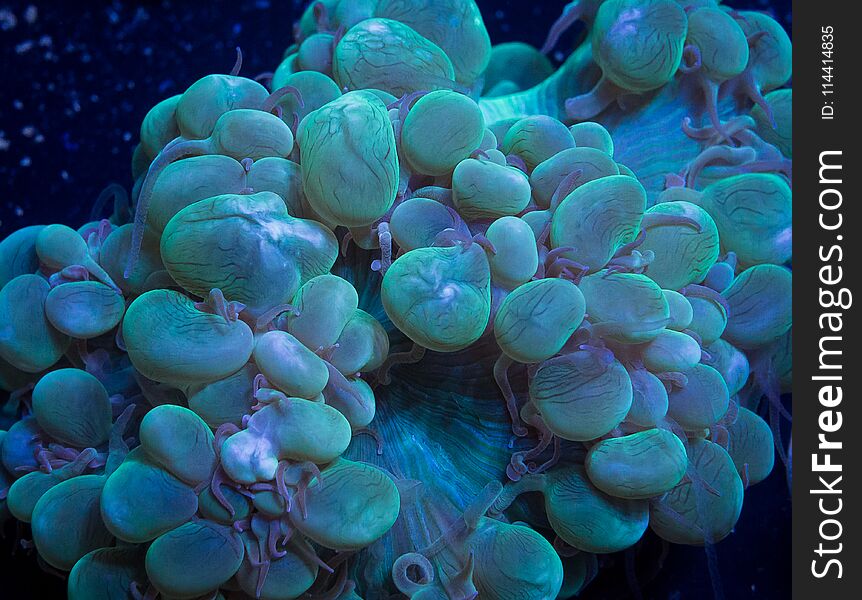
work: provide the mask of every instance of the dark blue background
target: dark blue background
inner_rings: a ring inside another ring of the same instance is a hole
[[[130,158],[142,117],[159,100],[178,93],[207,72],[228,72],[234,61],[234,46],[244,48],[244,75],[274,70],[292,37],[292,26],[306,0],[259,0],[196,2],[70,2],[66,1],[0,2],[0,238],[25,225],[50,222],[83,223],[101,189],[113,181],[131,187]],[[790,597],[790,501],[783,472],[778,468],[768,480],[749,490],[735,534],[716,547],[722,583],[727,599],[781,599]],[[654,536],[648,536],[634,560],[633,578],[622,556],[612,558],[586,596],[592,598],[700,599],[713,597],[703,549],[675,546],[662,561],[662,546]],[[519,39],[540,46],[549,26],[567,2],[560,0],[478,0],[494,43]],[[64,583],[39,571],[30,557],[8,555],[15,542],[15,531],[7,527],[8,538],[0,541],[0,597],[29,598],[64,598]],[[729,0],[733,7],[768,10],[790,29],[790,0]]]

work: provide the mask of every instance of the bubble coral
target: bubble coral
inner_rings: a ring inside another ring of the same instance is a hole
[[[540,52],[523,44],[492,46],[473,0],[319,0],[307,9],[269,88],[233,72],[208,75],[146,114],[134,160],[134,223],[117,186],[106,190],[97,209],[114,197],[114,215],[73,229],[61,224],[24,228],[0,242],[0,385],[10,395],[0,433],[0,500],[16,519],[31,523],[34,548],[47,565],[68,572],[69,598],[383,598],[395,593],[418,599],[571,597],[589,584],[600,556],[633,547],[649,530],[670,543],[711,546],[729,534],[740,516],[745,488],[765,479],[785,452],[779,426],[788,413],[779,400],[791,374],[791,108],[789,39],[773,19],[758,13],[738,13],[708,1],[618,0],[573,2],[552,29],[546,52],[568,24],[584,19],[590,35],[555,72]]]

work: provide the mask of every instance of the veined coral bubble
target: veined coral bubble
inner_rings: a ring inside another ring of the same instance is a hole
[[[713,3],[666,0],[581,0],[570,3],[548,37],[547,52],[568,25],[584,20],[589,34],[559,68],[528,44],[492,45],[474,0],[320,0],[309,5],[269,88],[239,73],[207,75],[144,115],[134,165],[136,210],[74,228],[62,224],[25,228],[0,243],[0,387],[11,394],[0,434],[0,506],[32,527],[34,548],[48,566],[67,572],[70,598],[293,598],[540,599],[572,597],[590,584],[599,556],[627,550],[651,534],[675,544],[712,546],[731,533],[741,512],[746,488],[767,478],[782,447],[780,389],[789,379],[792,214],[789,39],[774,19]]]

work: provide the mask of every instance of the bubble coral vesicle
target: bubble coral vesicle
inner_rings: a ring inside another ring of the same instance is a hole
[[[207,75],[144,115],[133,165],[135,212],[131,215],[119,186],[108,187],[96,206],[115,198],[114,215],[74,228],[60,224],[23,228],[0,242],[0,387],[11,395],[0,421],[0,509],[31,526],[34,549],[49,567],[68,572],[69,598],[383,598],[399,592],[410,598],[565,599],[590,585],[598,556],[627,550],[651,534],[672,543],[711,546],[730,534],[739,519],[746,488],[766,479],[786,453],[780,433],[790,362],[792,210],[789,37],[771,17],[718,5],[657,0],[576,1],[567,6],[541,51],[519,42],[493,46],[474,0],[318,0],[307,8],[269,88],[238,73]],[[576,20],[587,24],[587,37],[557,69],[545,55]]]

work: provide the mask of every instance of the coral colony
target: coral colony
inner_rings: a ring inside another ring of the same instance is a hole
[[[198,599],[547,599],[572,597],[589,584],[602,556],[634,546],[649,529],[668,543],[710,547],[730,534],[742,510],[745,490],[772,472],[775,454],[788,465],[779,430],[791,368],[791,134],[791,40],[773,18],[704,0],[574,0],[555,24],[545,50],[575,21],[587,23],[588,37],[556,71],[542,52],[520,42],[492,46],[474,0],[322,0],[311,4],[295,27],[296,41],[274,73],[252,79],[241,75],[241,55],[231,74],[209,74],[146,114],[134,158],[133,212],[121,187],[109,187],[88,224],[26,227],[0,242],[0,387],[9,392],[0,433],[2,515],[30,524],[37,558],[45,567],[67,573],[70,599]]]

